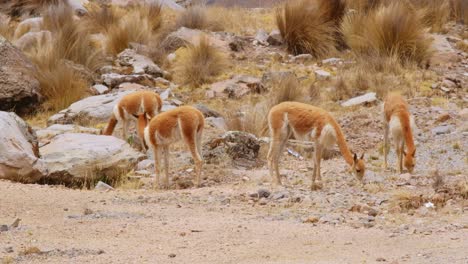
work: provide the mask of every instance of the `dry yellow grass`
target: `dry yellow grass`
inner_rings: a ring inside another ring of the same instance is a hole
[[[391,208],[398,208],[401,210],[400,211],[404,212],[421,207],[426,200],[427,199],[422,196],[424,195],[416,194],[407,190],[396,190],[398,191],[394,191],[392,196],[390,200],[390,204]]]
[[[395,1],[377,8],[368,13],[353,13],[346,16],[341,28],[347,44],[358,57],[364,57],[365,61],[379,60],[383,58],[392,58],[403,65],[414,63],[424,66],[428,61],[431,55],[430,45],[431,41],[426,35],[424,25],[419,16],[409,4],[399,1]],[[378,67],[381,63],[375,63]]]
[[[176,80],[193,88],[197,87],[205,83],[209,83],[217,76],[227,69],[228,65],[227,59],[223,53],[214,46],[210,44],[207,37],[201,37],[198,45],[190,45],[179,52],[174,67],[175,76]]]
[[[422,22],[425,26],[430,28],[431,32],[442,32],[445,24],[449,21],[450,17],[450,5],[449,0],[412,0],[411,3],[415,6],[416,11],[421,18]]]
[[[337,27],[341,21],[345,11],[345,7],[342,1],[338,0],[298,0],[291,3],[286,3],[282,9],[278,9],[276,16],[277,25],[285,42],[289,52],[296,55],[308,53],[318,58],[323,57],[335,51],[335,49],[339,44]]]
[[[268,32],[276,29],[274,9],[264,9],[260,10],[248,9],[236,7],[228,8],[217,6],[211,6],[206,8],[207,15],[221,27],[224,31],[239,34],[254,34],[257,30],[262,29]]]
[[[451,14],[452,18],[459,23],[466,24],[468,23],[468,1],[464,0],[450,0]]]
[[[14,28],[11,24],[10,26],[10,19],[7,17],[2,16],[2,14],[0,14],[0,35],[7,39],[8,40],[12,40],[14,32]]]

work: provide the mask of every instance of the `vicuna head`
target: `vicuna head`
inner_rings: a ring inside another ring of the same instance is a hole
[[[407,152],[403,151],[404,157],[405,155],[404,162],[404,166],[407,168],[408,172],[412,173],[414,169],[415,165],[415,155],[416,149],[415,149],[412,151]]]
[[[357,155],[355,152],[353,159],[353,164],[351,168],[352,173],[360,180],[362,181],[364,177],[365,171],[364,153],[362,154],[360,158],[359,159]]]

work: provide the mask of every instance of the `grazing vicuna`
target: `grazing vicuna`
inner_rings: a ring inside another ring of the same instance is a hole
[[[403,172],[403,164],[410,173],[414,170],[415,164],[415,156],[416,150],[413,138],[413,132],[415,128],[414,118],[410,115],[408,105],[407,103],[401,95],[396,93],[390,93],[385,99],[383,108],[384,134],[384,167],[386,170],[388,166],[387,159],[389,148],[388,144],[389,136],[391,136],[398,160],[397,162],[399,174]],[[405,152],[405,143],[408,149]],[[404,163],[403,160],[403,155],[404,157]]]
[[[155,172],[156,186],[159,187],[160,181],[160,157],[164,157],[165,176],[163,185],[164,189],[169,187],[169,148],[171,144],[182,139],[189,150],[191,154],[195,164],[196,182],[196,186],[199,187],[201,182],[201,172],[203,161],[201,141],[204,127],[204,115],[197,109],[190,106],[182,106],[160,114],[153,118],[148,123],[147,119],[140,115],[138,125],[140,135],[144,135],[144,142],[153,150],[155,165]]]
[[[162,101],[160,97],[157,93],[150,91],[137,91],[124,96],[114,107],[112,115],[107,126],[104,131],[101,131],[101,134],[106,135],[112,135],[113,132],[118,122],[122,122],[122,138],[127,141],[128,121],[131,119],[136,119],[141,114],[149,120],[159,113],[161,110],[162,105]],[[143,142],[143,138],[139,139]]]
[[[315,141],[315,150],[314,171],[312,177],[312,181],[311,190],[322,188],[321,180],[320,165],[323,151],[326,148],[331,148],[336,142],[345,160],[351,167],[351,171],[358,179],[362,180],[365,172],[364,154],[359,158],[349,150],[342,131],[340,127],[330,113],[320,108],[306,104],[294,102],[284,102],[273,107],[270,111],[268,117],[271,139],[270,150],[269,148],[268,159],[270,174],[275,185],[281,185],[280,175],[278,165],[280,156],[289,137],[293,133],[296,139],[305,140],[311,140]],[[315,183],[317,178],[320,183]]]

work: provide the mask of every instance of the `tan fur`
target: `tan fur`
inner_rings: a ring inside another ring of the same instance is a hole
[[[160,178],[159,180],[160,156],[164,155],[165,171],[164,187],[169,187],[169,145],[182,139],[190,151],[195,164],[196,180],[196,187],[200,186],[201,180],[201,172],[203,161],[201,143],[204,125],[204,117],[202,113],[194,107],[188,106],[182,106],[160,114],[150,120],[149,124],[142,130],[144,126],[145,118],[140,118],[141,123],[139,125],[139,135],[144,134],[144,142],[153,149],[155,162],[156,184],[159,188]]]
[[[352,154],[347,145],[343,134],[340,127],[332,116],[326,111],[320,108],[301,103],[293,102],[285,102],[275,106],[270,110],[268,118],[271,137],[270,149],[268,155],[268,161],[271,175],[274,184],[281,185],[279,170],[278,165],[280,156],[287,141],[291,134],[294,133],[295,137],[299,139],[315,141],[315,161],[314,172],[312,176],[312,189],[320,188],[322,183],[315,184],[316,177],[321,182],[320,165],[324,148],[330,148],[337,143],[344,158],[357,178],[362,179],[365,172],[365,166],[363,158],[364,153],[359,160],[356,154]]]
[[[123,126],[122,133],[122,137],[125,141],[127,139],[128,122],[130,118],[137,118],[141,114],[143,114],[145,118],[150,119],[160,112],[162,107],[162,101],[160,97],[157,93],[150,91],[138,91],[127,95],[123,97],[115,107],[112,115],[106,128],[101,134],[108,135],[112,135],[116,125],[120,120]]]
[[[390,93],[386,98],[384,102],[383,116],[384,118],[384,168],[388,168],[387,157],[389,148],[388,145],[388,140],[389,134],[392,137],[398,158],[398,165],[399,173],[402,173],[403,169],[403,155],[404,157],[404,164],[408,171],[412,172],[415,166],[415,155],[416,149],[414,144],[412,127],[415,126],[409,112],[409,108],[407,103],[401,95],[396,93]],[[405,143],[407,147],[407,151],[404,151]]]

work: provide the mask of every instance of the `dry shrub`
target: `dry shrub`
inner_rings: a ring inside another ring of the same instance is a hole
[[[106,32],[106,38],[107,36],[105,47],[107,53],[113,55],[117,54],[129,47],[130,42],[146,44],[155,36],[162,25],[162,13],[161,4],[154,2],[145,3],[132,6],[128,12],[119,20],[119,23],[114,23],[109,26]]]
[[[286,3],[282,9],[278,9],[276,16],[277,25],[286,44],[289,52],[295,55],[309,53],[318,58],[323,57],[333,52],[340,42],[337,28],[344,14],[345,8],[344,2],[340,0],[299,0],[292,3]]]
[[[222,31],[222,25],[218,22],[210,17],[207,12],[206,7],[202,6],[191,6],[183,12],[180,15],[177,20],[177,27],[184,27],[194,29],[217,31]]]
[[[253,102],[244,109],[240,109],[239,111],[231,111],[226,116],[226,122],[228,130],[236,130],[249,132],[257,136],[266,136],[268,133],[268,113],[271,108],[276,105],[283,102],[290,101],[305,102],[309,101],[307,87],[302,85],[295,75],[289,74],[273,79],[271,82],[270,93],[260,102]]]
[[[355,13],[347,15],[342,25],[342,29],[346,42],[355,54],[366,59],[370,59],[378,60],[382,58],[394,58],[397,62],[405,65],[409,63],[415,63],[422,64],[427,62],[431,55],[430,45],[431,41],[426,34],[423,23],[417,13],[407,3],[396,1],[390,3],[386,6],[382,5],[368,14],[360,13]]]
[[[194,87],[210,82],[217,76],[223,72],[227,66],[227,60],[224,54],[218,50],[215,46],[211,45],[207,37],[201,37],[198,45],[191,45],[183,49],[180,53],[175,64],[175,75],[178,80],[185,84]]]
[[[211,21],[215,21],[216,25],[221,29],[227,32],[231,32],[240,35],[250,34],[255,33],[257,30],[262,29],[268,31],[276,29],[274,9],[249,9],[234,7],[229,8],[218,6],[206,6],[206,12]]]
[[[407,190],[398,190],[393,193],[392,199],[391,197],[390,204],[391,208],[399,208],[399,211],[406,212],[410,210],[418,209],[418,208],[422,206],[427,199],[421,194],[416,194],[411,192]]]
[[[116,8],[112,6],[110,7],[106,6],[102,7],[97,6],[97,7],[89,9],[88,13],[82,18],[82,24],[89,32],[94,33],[104,33],[108,32],[109,28],[113,25],[117,24],[119,21],[120,15]]]
[[[379,6],[382,1],[380,0],[346,0],[346,7],[349,9],[351,9],[357,12],[364,12],[366,13],[374,9]]]
[[[103,61],[102,54],[98,51],[93,49],[92,41],[88,32],[79,27],[78,22],[73,19],[73,13],[71,8],[65,5],[50,6],[44,14],[44,27],[52,32],[53,36],[53,57],[61,59],[66,59],[85,66],[90,70],[94,71],[103,66]]]
[[[415,6],[416,10],[419,14],[421,16],[422,22],[425,26],[430,28],[432,32],[440,32],[443,30],[443,26],[449,21],[450,15],[450,5],[449,0],[412,0],[412,2]]]
[[[452,18],[459,23],[463,24],[467,24],[468,22],[468,1],[464,0],[450,0],[451,14]]]
[[[57,5],[66,1],[58,0],[0,0],[0,11],[10,16],[11,17],[30,16],[35,14],[39,14],[42,9],[52,5]]]

